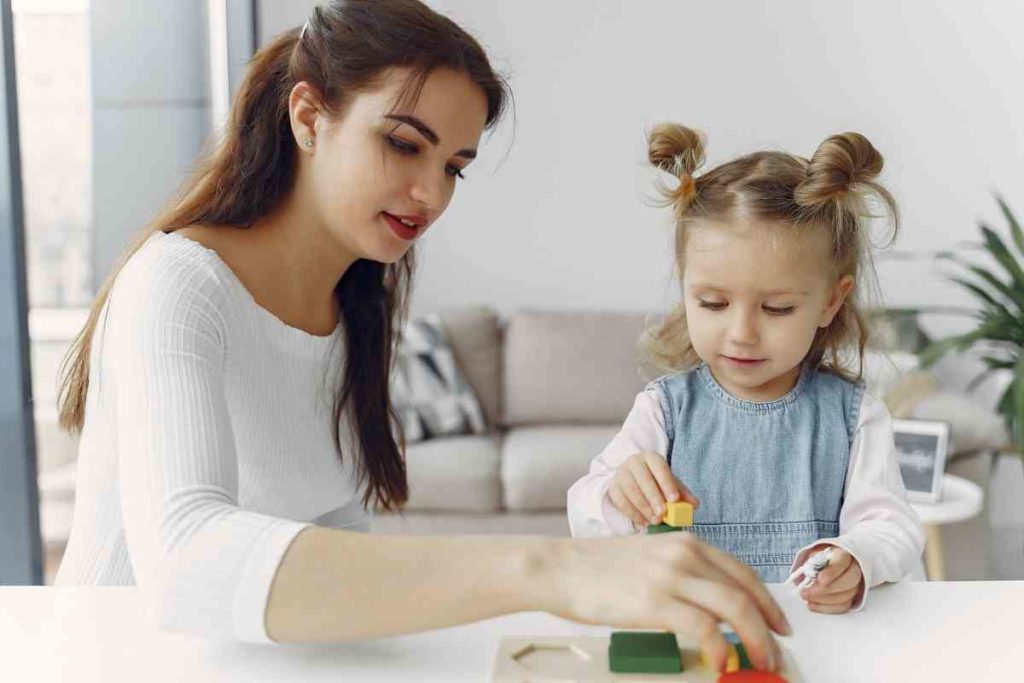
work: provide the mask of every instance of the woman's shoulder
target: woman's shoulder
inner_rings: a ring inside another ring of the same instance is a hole
[[[239,295],[226,266],[212,249],[197,241],[174,232],[168,233],[157,231],[149,236],[128,260],[116,277],[111,293],[111,303],[151,315],[158,312],[183,314],[228,308]]]

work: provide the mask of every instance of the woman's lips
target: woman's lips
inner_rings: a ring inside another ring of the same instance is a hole
[[[383,217],[393,232],[401,239],[407,241],[411,241],[415,239],[419,232],[419,225],[415,228],[402,223],[398,218],[386,212],[382,212]]]

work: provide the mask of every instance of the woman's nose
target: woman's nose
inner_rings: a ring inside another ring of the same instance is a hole
[[[424,172],[415,177],[410,188],[410,195],[413,200],[432,212],[439,212],[443,210],[448,192],[446,175],[443,171],[439,173],[432,173]]]

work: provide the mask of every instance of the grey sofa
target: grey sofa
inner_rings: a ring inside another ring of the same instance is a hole
[[[569,486],[586,471],[590,461],[616,433],[647,376],[638,363],[636,341],[645,327],[646,315],[635,313],[516,312],[503,323],[492,309],[476,308],[440,314],[457,362],[476,393],[489,424],[489,434],[447,437],[410,444],[406,457],[411,497],[402,515],[377,513],[373,529],[385,532],[436,533],[509,533],[568,534],[564,500]]]

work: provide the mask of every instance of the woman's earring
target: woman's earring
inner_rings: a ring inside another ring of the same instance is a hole
[[[314,143],[313,139],[309,138],[306,138],[303,143],[307,149],[311,149],[312,148]]]

